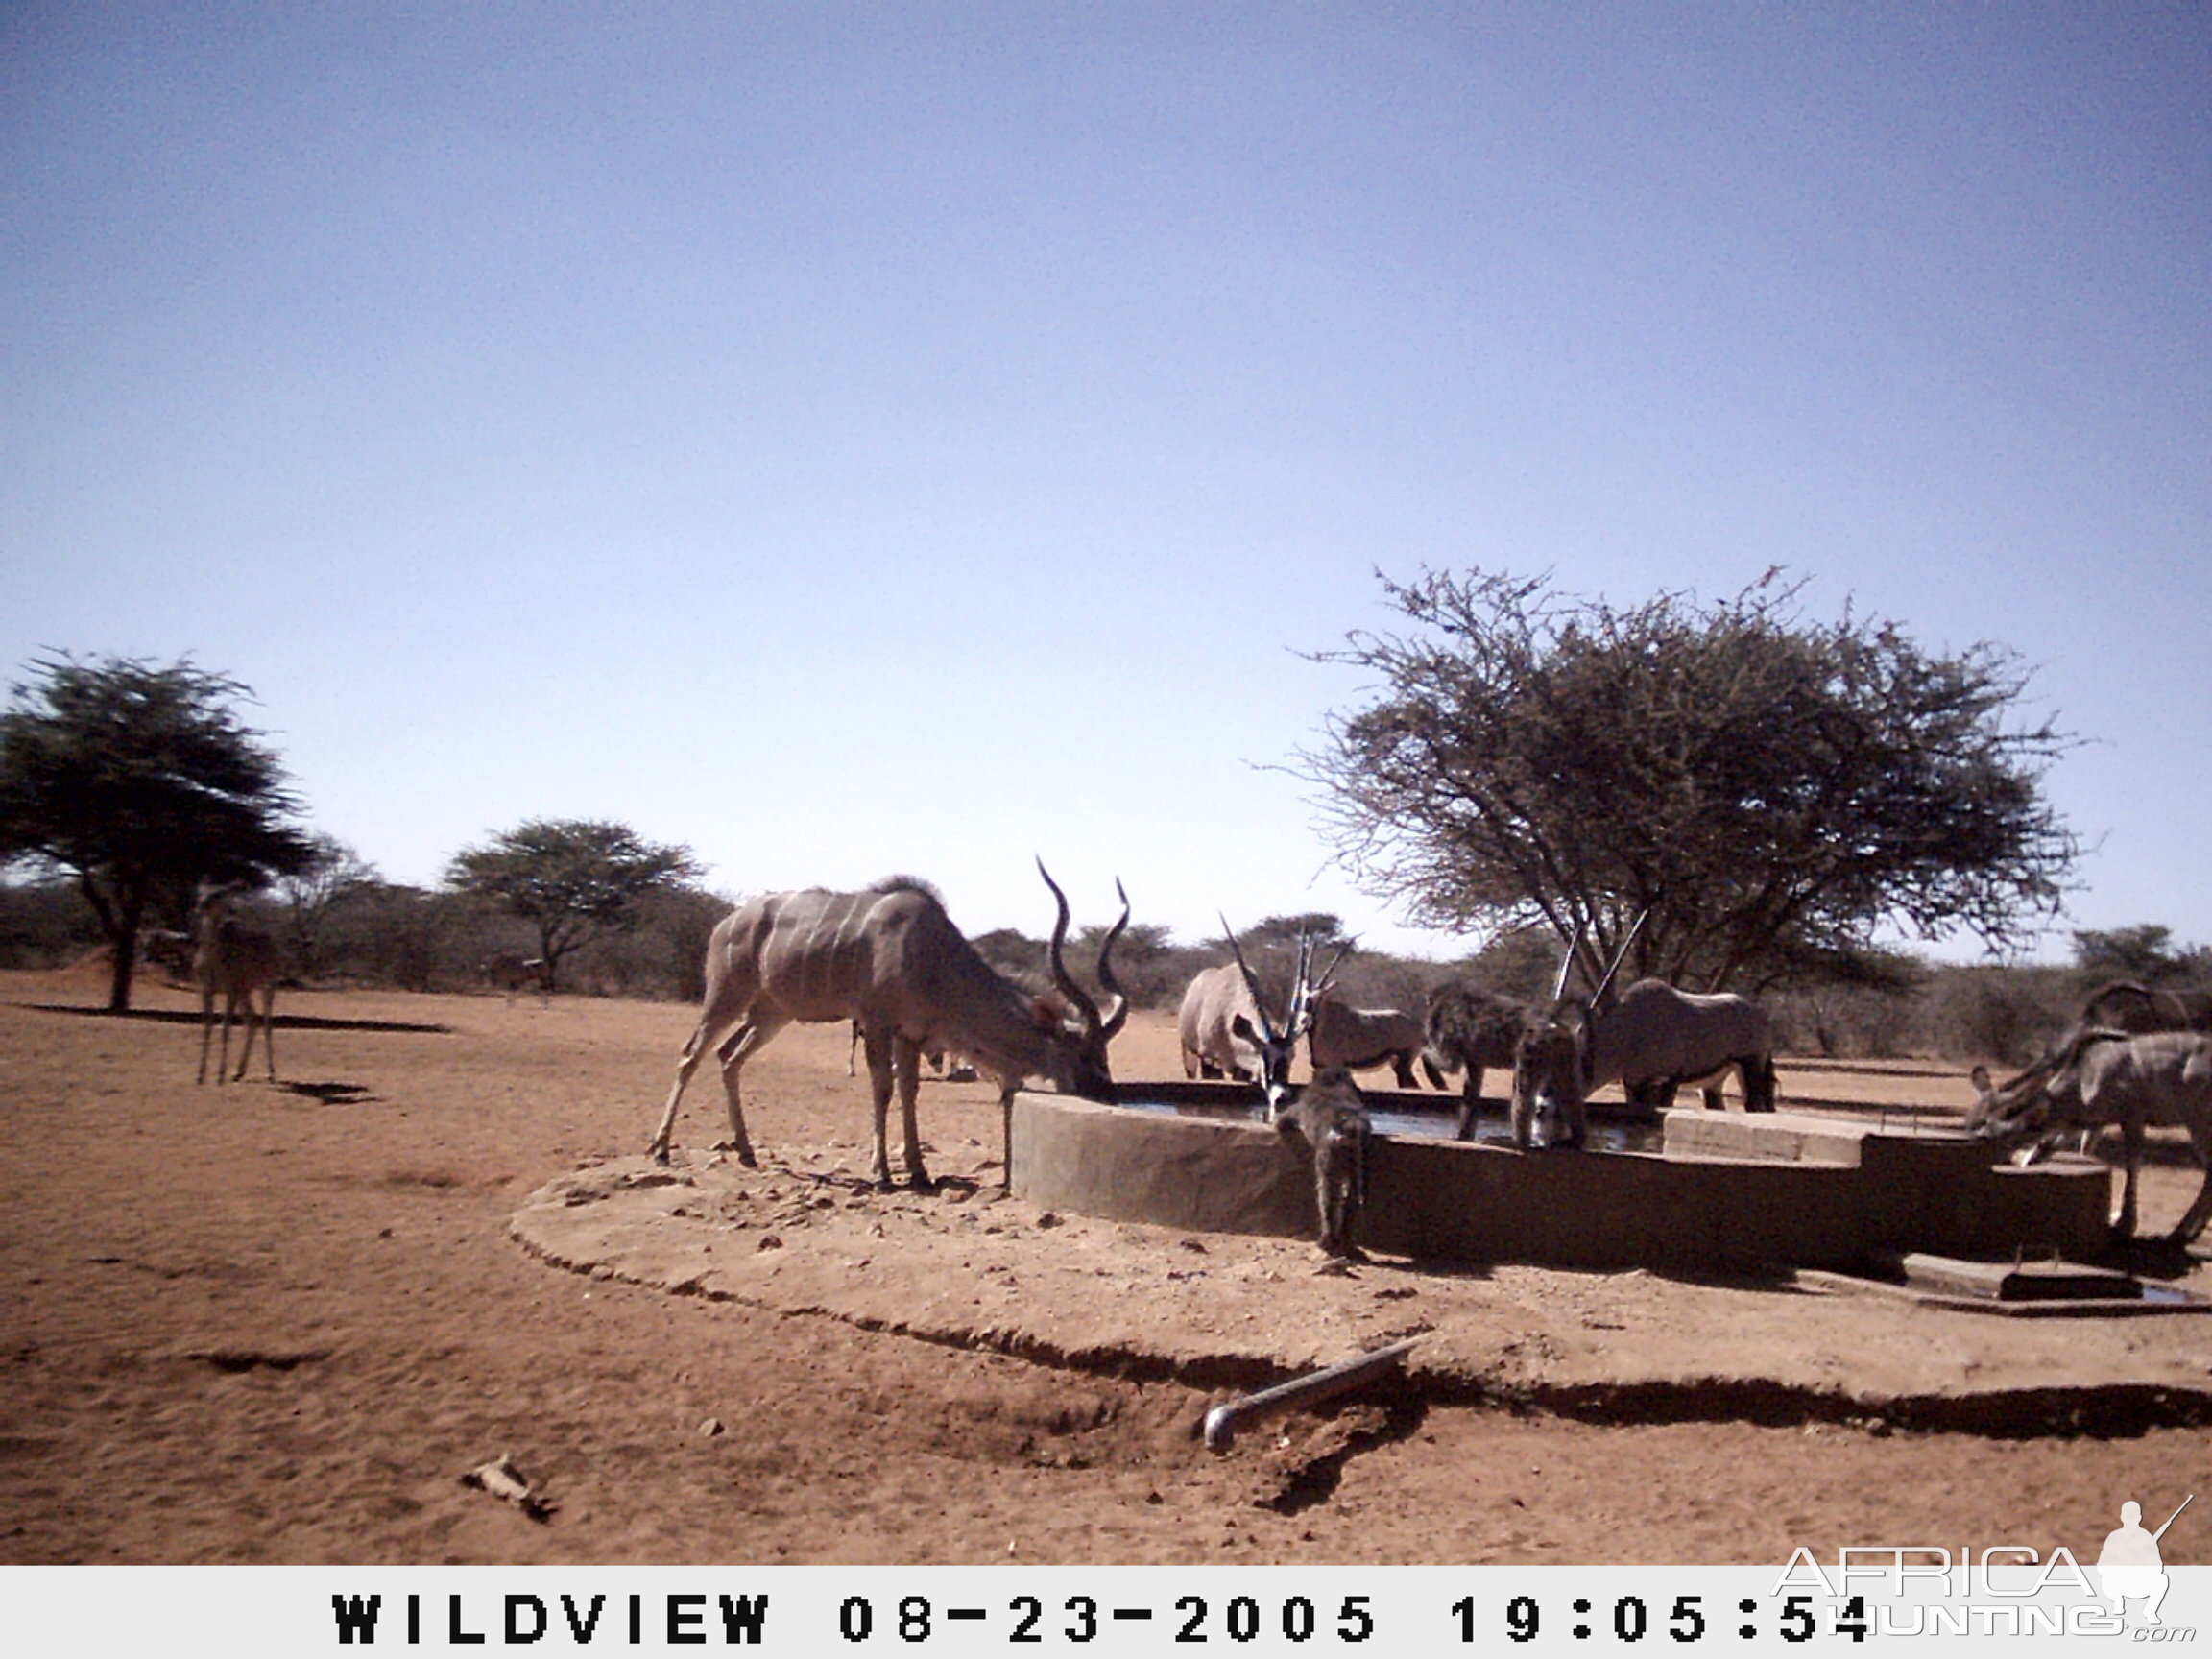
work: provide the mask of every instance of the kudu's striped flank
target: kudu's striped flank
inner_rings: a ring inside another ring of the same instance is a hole
[[[717,1056],[728,1101],[732,1147],[745,1166],[757,1163],[743,1119],[738,1075],[745,1062],[788,1023],[854,1021],[862,1033],[873,1091],[875,1179],[889,1186],[885,1119],[895,1083],[900,1095],[908,1179],[918,1189],[928,1187],[914,1113],[920,1055],[928,1048],[956,1050],[1000,1079],[1002,1112],[1028,1076],[1047,1076],[1060,1091],[1102,1101],[1114,1098],[1106,1046],[1126,1021],[1129,1003],[1113,977],[1110,952],[1129,918],[1128,902],[1101,947],[1097,976],[1110,1003],[1106,1012],[1076,985],[1062,958],[1070,913],[1065,897],[1040,862],[1039,869],[1059,905],[1048,958],[1061,1001],[1024,992],[993,970],[953,926],[934,889],[911,878],[893,878],[854,894],[813,889],[753,898],[717,925],[709,945],[703,1015],[685,1050],[649,1152],[664,1163],[685,1086],[710,1046]]]

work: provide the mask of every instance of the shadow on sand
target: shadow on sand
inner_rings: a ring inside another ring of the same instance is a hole
[[[317,1101],[325,1105],[346,1105],[370,1103],[377,1099],[366,1086],[341,1081],[319,1082],[286,1081],[278,1086],[289,1094]]]
[[[337,1030],[421,1034],[452,1034],[453,1028],[443,1023],[414,1022],[362,1019],[340,1019],[293,1014],[276,1015],[274,1024],[295,1030]],[[104,1008],[74,1004],[20,1003],[13,1005],[40,1012],[86,1017],[199,1025],[203,1018],[197,1010],[135,1009],[115,1015]]]

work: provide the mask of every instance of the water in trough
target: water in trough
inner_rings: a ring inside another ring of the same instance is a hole
[[[1376,1132],[1398,1138],[1451,1139],[1456,1127],[1457,1101],[1435,1095],[1433,1105],[1406,1094],[1367,1093],[1369,1118]],[[1663,1124],[1643,1117],[1608,1118],[1599,1111],[1588,1119],[1588,1151],[1660,1153],[1664,1135]],[[1255,1096],[1250,1101],[1212,1099],[1199,1101],[1148,1097],[1133,1090],[1116,1103],[1129,1109],[1178,1116],[1258,1122],[1265,1121],[1265,1105]],[[1475,1123],[1474,1141],[1504,1147],[1511,1144],[1510,1125],[1503,1104],[1486,1101]]]

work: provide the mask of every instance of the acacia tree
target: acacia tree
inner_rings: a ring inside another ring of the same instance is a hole
[[[549,992],[557,981],[561,961],[604,933],[632,926],[641,897],[695,878],[702,871],[687,847],[646,843],[626,826],[614,822],[534,819],[494,837],[489,847],[465,849],[452,859],[445,878],[451,889],[487,899],[536,926]]]
[[[1807,622],[1777,573],[1717,604],[1669,592],[1628,609],[1553,594],[1547,582],[1474,571],[1382,585],[1417,631],[1404,637],[1361,632],[1315,661],[1357,666],[1381,680],[1370,702],[1326,720],[1324,745],[1299,755],[1299,774],[1321,786],[1322,828],[1341,860],[1371,891],[1405,902],[1418,924],[1476,932],[1542,924],[1565,942],[1579,926],[1607,958],[1635,915],[1647,916],[1624,971],[1711,989],[1868,966],[1876,924],[1903,925],[1931,939],[1963,926],[1996,950],[2023,944],[2034,917],[2056,911],[2079,844],[2040,796],[2040,776],[2072,739],[2017,712],[2029,678],[2008,650],[1984,642],[1953,657],[1926,654],[1892,622]]]
[[[1348,947],[1354,942],[1344,931],[1340,916],[1326,912],[1310,912],[1292,915],[1270,915],[1250,926],[1241,936],[1247,947],[1256,946],[1267,949],[1294,949],[1301,940],[1310,942],[1316,950]]]
[[[186,896],[200,879],[259,883],[304,867],[312,853],[306,837],[288,821],[298,808],[277,757],[237,715],[232,705],[252,696],[248,686],[182,661],[166,666],[118,656],[84,661],[66,655],[34,663],[35,679],[12,687],[13,706],[0,715],[0,862],[19,861],[67,875],[93,912],[112,951],[108,1010],[128,1011],[139,930],[151,908],[182,910]]]

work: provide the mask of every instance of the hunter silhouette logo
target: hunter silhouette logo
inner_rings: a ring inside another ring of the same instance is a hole
[[[2125,1618],[2127,1601],[2143,1599],[2142,1621],[2149,1625],[2160,1624],[2157,1611],[2169,1585],[2158,1542],[2194,1498],[2192,1493],[2154,1533],[2142,1528],[2140,1504],[2128,1500],[2121,1508],[2121,1526],[2106,1536],[2097,1561],[2098,1576],[2115,1616]]]
[[[2120,1505],[2121,1525],[2106,1535],[2092,1568],[2083,1566],[2064,1543],[2042,1549],[2016,1541],[1960,1548],[1909,1544],[1851,1545],[1838,1549],[1832,1577],[1808,1546],[1796,1546],[1770,1592],[1807,1601],[1809,1593],[1841,1600],[1844,1620],[1837,1630],[1859,1636],[1983,1635],[2127,1636],[2137,1642],[2195,1641],[2195,1628],[2167,1624],[2159,1615],[2171,1583],[2159,1544],[2195,1498],[2190,1493],[2154,1531],[2143,1527],[2141,1505],[2130,1499]],[[2140,1610],[2129,1618],[2130,1601]]]

